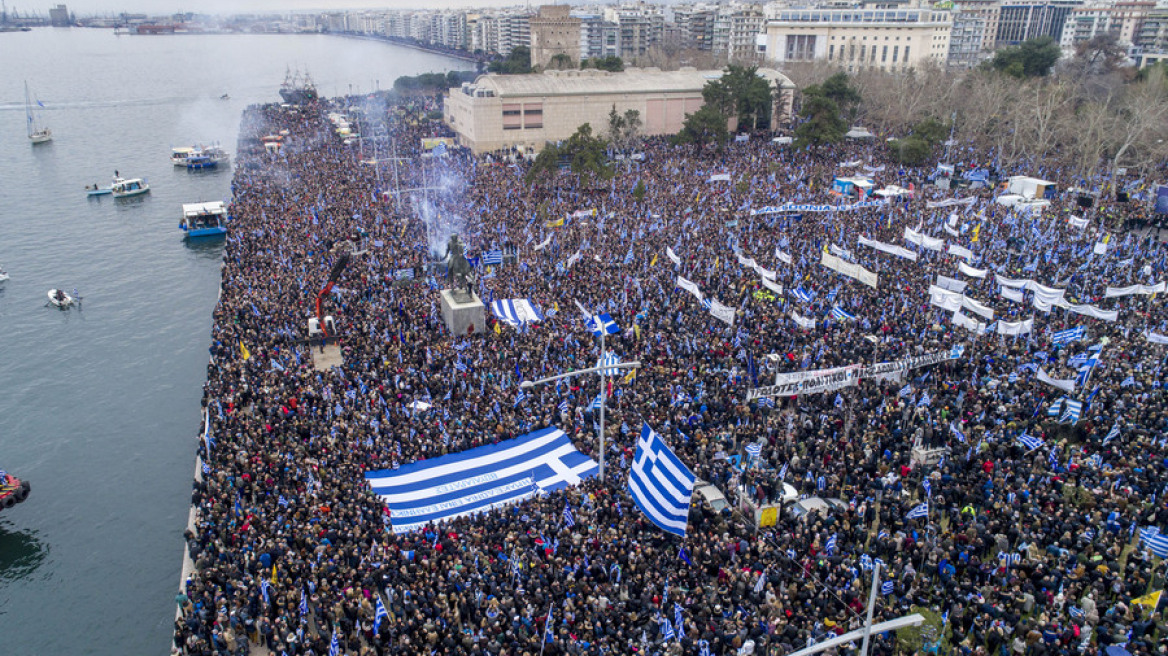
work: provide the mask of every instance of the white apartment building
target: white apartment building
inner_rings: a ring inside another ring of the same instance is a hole
[[[775,18],[766,22],[765,53],[766,60],[780,64],[798,61],[827,60],[851,72],[871,66],[883,70],[904,70],[931,62],[943,66],[948,58],[953,17],[950,11],[914,8],[880,9],[862,7],[845,9],[782,9],[774,13]]]

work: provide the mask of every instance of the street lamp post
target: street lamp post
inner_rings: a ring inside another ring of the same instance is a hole
[[[604,481],[606,452],[605,445],[605,418],[607,370],[612,369],[635,369],[640,367],[640,361],[623,362],[612,364],[603,363],[604,353],[604,334],[602,330],[601,337],[601,365],[532,381],[523,381],[519,386],[524,389],[528,389],[537,385],[596,372],[599,372],[601,377],[599,439],[600,454],[599,471],[601,480]]]

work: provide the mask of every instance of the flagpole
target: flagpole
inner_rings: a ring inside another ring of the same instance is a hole
[[[548,626],[552,618],[552,612],[554,608],[554,601],[553,604],[549,606],[549,610],[548,614],[545,618],[545,625],[544,630],[541,636],[541,645],[540,656],[543,656],[544,650],[547,644]]]
[[[873,618],[875,601],[880,584],[880,572],[881,564],[877,559],[873,564],[873,576],[866,616],[860,656],[867,656],[868,651]]]
[[[607,399],[606,390],[607,377],[606,376],[606,370],[602,368],[600,371],[601,383],[600,395],[599,440],[600,455],[599,466],[599,475],[603,485],[605,478],[605,460],[606,456],[605,441],[605,423],[606,415],[605,408]],[[605,338],[607,330],[598,319],[593,319],[594,323],[598,326],[600,334],[600,359],[602,363],[605,356]]]

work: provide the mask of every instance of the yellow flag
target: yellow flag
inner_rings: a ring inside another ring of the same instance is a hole
[[[636,339],[639,340],[641,335],[641,330],[638,324],[634,324],[634,328]]]
[[[971,242],[975,243],[979,241],[979,235],[981,226],[980,222],[973,230],[971,238]]]
[[[248,360],[251,356],[249,351],[241,340],[239,343],[240,346],[241,356],[244,361]]]
[[[564,225],[564,220],[565,219],[561,218],[556,220],[546,222],[545,226],[551,228],[554,227],[559,227]]]
[[[829,253],[829,249],[827,243],[825,242],[822,249],[823,253]]]
[[[554,302],[554,308],[557,313],[559,312],[558,301]]]
[[[1154,609],[1158,606],[1163,590],[1156,591],[1132,600],[1131,603],[1138,605],[1144,605]]]
[[[272,567],[271,582],[274,586],[278,583],[277,574],[277,568],[274,564]]]
[[[658,259],[658,256],[659,255],[655,254],[652,259],[651,262],[651,266],[655,266],[656,263]]]
[[[494,326],[494,332],[497,334],[501,335],[501,330],[500,323],[496,322]]]
[[[627,384],[635,380],[636,373],[636,369],[632,369],[624,376],[623,382]]]

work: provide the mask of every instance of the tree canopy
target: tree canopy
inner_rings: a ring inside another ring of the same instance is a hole
[[[433,93],[460,86],[463,81],[473,81],[478,74],[473,71],[451,71],[447,73],[427,73],[416,76],[403,76],[396,79],[393,86],[398,93],[419,92]]]
[[[624,64],[622,58],[618,56],[608,56],[589,59],[582,59],[580,63],[580,68],[594,68],[614,72],[622,72],[624,69]]]
[[[632,146],[636,140],[642,125],[639,111],[632,109],[627,110],[622,114],[618,113],[614,104],[610,111],[608,121],[609,140],[617,149],[624,150]]]
[[[556,53],[551,57],[547,68],[553,70],[565,70],[575,68],[575,64],[570,56],[564,53]]]
[[[490,72],[504,74],[526,74],[532,72],[530,57],[530,49],[525,46],[516,46],[506,58],[490,62],[487,69]]]
[[[690,143],[702,146],[712,144],[720,147],[728,139],[727,117],[718,110],[714,105],[706,104],[696,112],[687,114],[681,130],[676,138],[679,143]]]
[[[1047,76],[1061,55],[1061,49],[1052,37],[1045,36],[1025,41],[1017,46],[1011,46],[998,50],[988,65],[994,69],[1016,78],[1042,77]]]
[[[526,176],[526,180],[529,184],[541,177],[553,175],[560,167],[561,162],[566,162],[569,169],[583,180],[598,179],[608,179],[612,177],[613,172],[607,161],[606,152],[607,141],[602,138],[594,136],[590,123],[583,123],[569,139],[558,144],[548,144],[541,151]]]
[[[703,98],[706,104],[714,106],[720,114],[728,118],[737,118],[737,126],[748,126],[752,129],[765,129],[769,127],[773,100],[772,90],[768,80],[757,75],[758,66],[741,66],[730,64],[724,70],[721,78],[708,82],[703,89]]]
[[[847,73],[839,72],[826,79],[822,84],[808,86],[803,91],[803,101],[800,115],[803,121],[795,128],[796,146],[817,146],[842,141],[848,130],[848,124],[841,114],[842,109],[851,109],[861,101],[861,95],[850,83]]]

